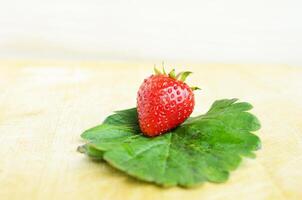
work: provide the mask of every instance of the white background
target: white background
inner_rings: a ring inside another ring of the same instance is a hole
[[[195,0],[185,0],[181,1],[173,0],[123,0],[36,0],[0,0],[0,58],[34,58],[67,59],[103,59],[126,60],[188,60],[202,62],[220,62],[287,63],[302,64],[302,0],[296,0]]]

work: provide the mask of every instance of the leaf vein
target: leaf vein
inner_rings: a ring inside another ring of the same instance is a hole
[[[170,156],[170,152],[172,140],[173,135],[174,134],[170,133],[168,146],[167,147],[167,151],[165,157],[165,159],[163,165],[163,170],[162,174],[165,175],[167,167],[168,160]]]
[[[149,146],[146,148],[140,151],[132,157],[131,157],[123,162],[124,163],[126,163],[134,159],[138,156],[147,151],[157,146],[162,145],[164,144],[162,143],[156,143],[153,145]]]

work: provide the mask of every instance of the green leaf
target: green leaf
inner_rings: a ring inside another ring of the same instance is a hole
[[[103,159],[116,168],[128,174],[141,180],[152,182],[165,186],[173,186],[177,185],[188,187],[208,181],[217,183],[224,182],[228,179],[230,171],[237,168],[243,156],[251,157],[255,157],[254,151],[260,148],[260,139],[251,132],[260,129],[260,124],[258,120],[255,116],[248,112],[253,107],[248,103],[236,103],[237,99],[223,99],[215,102],[206,114],[190,118],[181,125],[170,132],[157,137],[151,138],[145,137],[140,133],[137,121],[137,116],[135,108],[117,112],[106,119],[103,124],[94,128],[85,131],[82,135],[94,148],[103,153]]]
[[[77,150],[81,153],[84,153],[91,158],[95,160],[102,160],[103,156],[103,154],[104,152],[97,149],[91,144],[87,143],[87,144],[80,146],[79,146]]]

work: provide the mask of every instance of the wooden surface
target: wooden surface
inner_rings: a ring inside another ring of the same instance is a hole
[[[130,107],[135,105],[136,92],[141,82],[152,70],[153,63],[57,62],[27,62],[0,61],[0,198],[2,200],[28,199],[32,200],[39,199],[87,199],[110,200],[163,199],[180,200],[185,199],[222,200],[255,200],[302,199],[302,68],[283,65],[258,65],[186,64],[194,73],[187,81],[193,85],[197,85],[203,89],[196,94],[196,102],[195,115],[206,111],[215,99],[237,97],[254,105],[252,112],[256,114],[262,123],[262,129],[256,133],[261,137],[263,145],[261,150],[257,152],[257,158],[253,160],[245,159],[238,169],[232,173],[229,181],[223,184],[208,183],[189,189],[176,187],[165,189],[133,179],[101,162],[93,162],[75,151],[78,145],[84,142],[79,138],[82,131],[99,123],[112,111]],[[184,69],[180,63],[176,63],[176,67],[179,71]]]

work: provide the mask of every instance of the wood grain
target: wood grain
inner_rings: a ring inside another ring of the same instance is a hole
[[[215,99],[236,97],[254,104],[253,112],[261,119],[262,129],[256,133],[261,137],[263,144],[262,149],[258,152],[255,160],[245,159],[238,169],[232,173],[229,181],[223,184],[208,183],[189,189],[176,187],[170,188],[162,188],[130,178],[102,162],[93,162],[75,151],[82,141],[79,136],[84,130],[101,122],[105,116],[116,110],[130,107],[135,105],[136,92],[141,82],[152,70],[152,63],[84,62],[24,61],[0,61],[0,142],[0,200],[31,199],[96,199],[100,200],[173,199],[240,200],[256,200],[302,199],[302,119],[302,68],[284,65],[185,64],[194,73],[189,79],[190,85],[197,85],[203,89],[196,94],[197,105],[193,114],[204,113]],[[178,70],[183,70],[181,63],[173,63]]]

